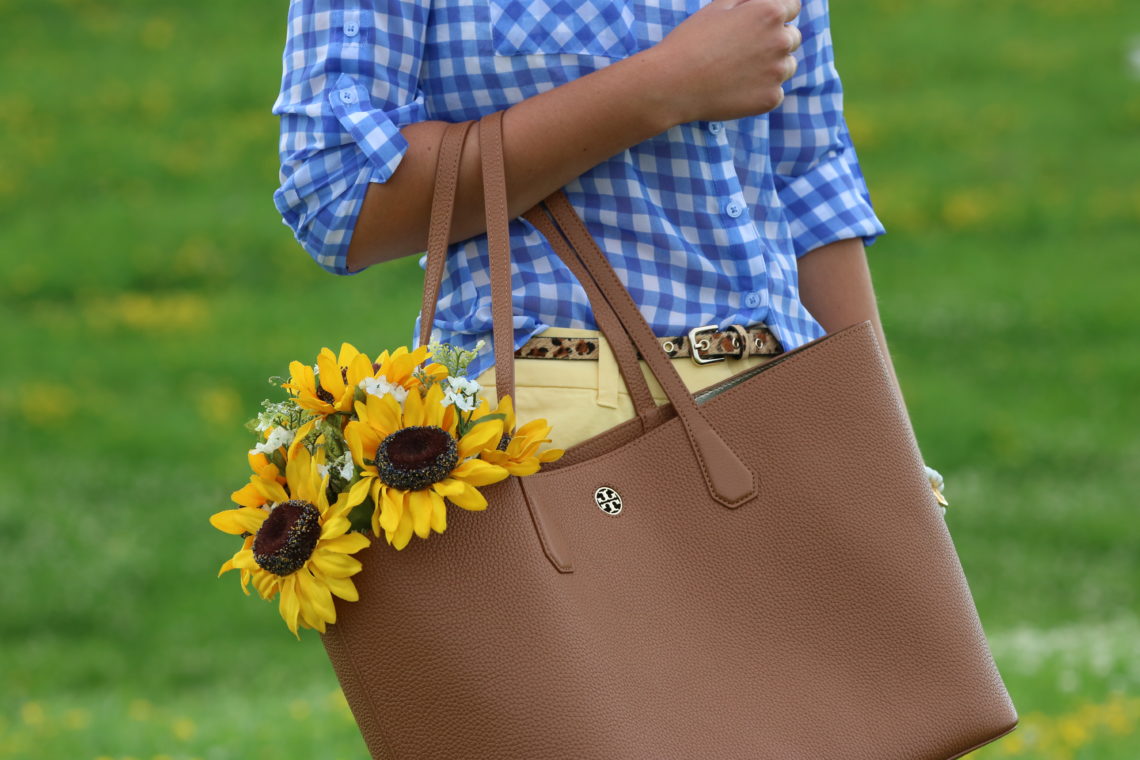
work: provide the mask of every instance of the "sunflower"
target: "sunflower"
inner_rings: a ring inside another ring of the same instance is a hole
[[[479,455],[483,460],[505,468],[511,475],[522,476],[533,474],[540,469],[541,464],[559,459],[565,452],[561,449],[547,449],[541,452],[536,451],[540,444],[550,442],[549,435],[551,428],[543,418],[538,418],[523,425],[512,435],[508,433],[500,440],[497,448],[486,449]],[[504,429],[508,431],[514,430],[515,416],[511,396],[505,396],[498,406],[495,412],[505,414]]]
[[[373,362],[348,342],[342,344],[339,356],[333,354],[329,348],[323,347],[317,359],[318,382],[313,367],[297,361],[290,362],[290,381],[281,385],[294,395],[294,401],[303,408],[324,416],[338,412],[347,412],[351,410],[357,385],[365,378],[374,374]]]
[[[362,476],[350,489],[350,502],[359,503],[370,493],[373,501],[372,530],[378,537],[382,528],[389,544],[400,550],[407,545],[413,532],[421,538],[428,538],[432,529],[441,534],[446,528],[445,497],[461,508],[475,510],[486,509],[487,501],[476,487],[497,482],[510,476],[506,469],[477,458],[483,449],[498,442],[503,433],[503,420],[495,419],[477,423],[462,437],[457,436],[458,417],[454,405],[441,405],[444,393],[440,383],[432,383],[425,396],[417,390],[410,391],[402,405],[392,394],[369,395],[355,406],[358,419],[347,424],[343,433]]]
[[[363,533],[348,533],[350,526],[347,515],[351,508],[349,495],[342,493],[330,507],[327,494],[328,478],[320,478],[318,469],[323,451],[312,457],[303,445],[290,450],[283,484],[265,467],[251,478],[251,484],[258,495],[245,501],[265,500],[259,505],[252,507],[240,500],[241,508],[222,511],[211,516],[210,523],[223,532],[244,536],[243,547],[221,566],[219,576],[232,569],[242,570],[243,591],[250,580],[262,598],[269,600],[279,596],[279,611],[291,631],[299,638],[298,625],[325,633],[327,623],[335,623],[336,613],[332,595],[348,601],[356,601],[359,595],[350,577],[361,570],[361,562],[349,556],[368,546],[370,541]]]
[[[358,389],[373,390],[378,386],[386,390],[393,389],[400,393],[418,385],[419,381],[412,372],[431,355],[426,345],[410,352],[403,346],[390,353],[384,350],[375,363],[347,342],[342,345],[338,356],[325,346],[318,355],[316,368],[297,361],[290,362],[290,380],[281,385],[292,393],[296,404],[323,417],[339,412],[348,414],[352,410]],[[432,364],[423,370],[429,376],[446,375],[446,368]]]

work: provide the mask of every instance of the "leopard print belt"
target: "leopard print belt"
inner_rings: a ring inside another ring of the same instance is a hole
[[[694,328],[684,335],[657,338],[665,354],[671,358],[688,356],[698,365],[755,355],[776,355],[785,351],[779,341],[766,325],[761,323],[747,327],[735,324],[723,331],[717,331],[715,325]],[[535,336],[514,352],[516,358],[545,359],[598,360],[599,339],[595,337],[577,337]]]

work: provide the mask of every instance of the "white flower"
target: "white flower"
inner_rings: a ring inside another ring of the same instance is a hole
[[[445,390],[444,396],[440,401],[441,406],[452,404],[464,411],[473,411],[477,405],[477,395],[482,389],[479,383],[469,379],[461,377],[450,376],[444,379],[451,389]]]
[[[339,472],[340,477],[347,482],[347,481],[351,481],[355,473],[355,469],[351,451],[345,451],[343,455],[343,460]]]
[[[296,432],[279,426],[272,429],[266,441],[257,443],[251,453],[257,452],[269,455],[276,451],[281,447],[291,445]]]
[[[351,451],[346,451],[341,458],[332,462],[332,465],[339,465],[339,469],[336,473],[344,480],[350,482],[355,472]],[[323,478],[327,477],[332,467],[328,464],[318,464],[317,468],[320,475]]]
[[[944,486],[944,480],[942,475],[936,470],[928,466],[925,466],[927,476],[938,503],[942,510],[943,516],[945,516],[947,506],[949,502],[942,493]]]
[[[445,378],[452,389],[467,395],[477,395],[482,389],[481,385],[474,380],[461,377],[449,377]]]
[[[400,385],[389,382],[385,376],[376,377],[366,377],[360,382],[359,387],[367,393],[381,398],[388,393],[394,396],[399,403],[403,404],[407,397],[408,390]]]
[[[470,411],[474,410],[476,406],[475,401],[452,390],[447,390],[440,402],[441,406],[446,406],[449,404],[454,404],[459,409],[466,411]]]

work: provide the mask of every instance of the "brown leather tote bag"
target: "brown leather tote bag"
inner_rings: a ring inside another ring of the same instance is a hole
[[[958,757],[1013,730],[1018,717],[993,660],[946,523],[936,505],[904,405],[893,387],[869,321],[835,332],[694,394],[689,391],[561,189],[523,214],[574,272],[589,296],[599,327],[612,345],[638,415],[574,447],[536,474],[483,487],[490,506],[483,512],[450,509],[447,533],[396,551],[379,539],[360,553],[359,602],[336,602],[338,619],[322,640],[373,758],[389,760],[940,760]],[[491,263],[497,392],[514,391],[508,220],[499,110],[479,120]],[[441,147],[429,247],[421,342],[429,337],[450,228],[459,158],[470,121],[449,126]],[[669,398],[656,407],[637,362],[640,353]]]

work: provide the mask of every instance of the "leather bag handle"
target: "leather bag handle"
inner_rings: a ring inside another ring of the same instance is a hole
[[[437,160],[436,177],[429,230],[421,318],[420,345],[426,345],[429,341],[441,287],[453,216],[462,152],[468,132],[476,120],[448,124],[445,128]],[[648,429],[647,415],[657,407],[647,382],[637,363],[636,349],[618,323],[618,319],[575,257],[568,258],[564,250],[561,255],[585,289],[601,331],[610,343],[643,429]],[[548,241],[554,248],[569,246],[539,202],[523,215]],[[513,382],[504,391],[514,396]],[[636,373],[630,374],[631,366],[636,367]],[[632,361],[622,361],[627,355]]]
[[[587,294],[598,327],[608,342],[615,356],[617,364],[631,398],[635,411],[642,423],[642,430],[649,429],[648,416],[658,407],[639,364],[637,350],[620,324],[620,320],[588,273],[540,202],[522,215],[550,242],[552,247],[574,275]]]
[[[711,496],[724,506],[734,508],[751,499],[756,493],[756,476],[718,434],[698,407],[692,394],[669,358],[661,349],[654,333],[606,257],[586,228],[581,218],[574,210],[563,189],[559,189],[542,201],[549,209],[573,247],[572,255],[577,256],[613,310],[618,314],[621,325],[638,348],[681,420],[700,465]]]
[[[429,228],[421,318],[419,345],[429,344],[441,284],[452,223],[462,150],[467,135],[475,120],[449,124],[445,129],[438,154]]]
[[[752,498],[756,492],[756,476],[721,438],[702,413],[670,359],[666,357],[647,322],[566,197],[561,188],[542,201],[560,227],[570,246],[548,239],[557,254],[580,276],[593,283],[587,292],[597,314],[611,311],[619,317],[616,323],[606,319],[606,327],[624,336],[637,347],[680,418],[703,474],[711,497],[726,507],[736,507]],[[480,119],[479,134],[487,228],[491,284],[493,335],[498,398],[514,392],[514,352],[508,212],[501,125],[503,111],[493,111]],[[618,362],[632,397],[640,383],[631,379],[642,376],[635,356],[623,350]],[[424,311],[422,331],[430,328],[434,304]],[[450,192],[454,199],[454,180],[436,188],[436,195]],[[455,166],[457,176],[458,158],[445,163],[442,149],[438,170]],[[445,254],[447,233],[428,236],[431,242],[442,239]],[[433,222],[443,218],[433,198]]]

